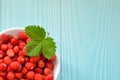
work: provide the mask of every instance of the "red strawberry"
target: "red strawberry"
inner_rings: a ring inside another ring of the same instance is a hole
[[[14,80],[15,76],[13,72],[8,72],[7,77],[8,80]]]
[[[28,38],[26,39],[26,43],[27,43],[32,39]]]
[[[29,62],[29,57],[26,57],[24,58],[25,62]]]
[[[8,49],[12,49],[13,48],[13,44],[10,43],[10,42],[6,45],[8,45]]]
[[[43,79],[46,80],[54,80],[54,78],[53,74],[49,74]]]
[[[21,64],[16,61],[12,62],[10,65],[10,69],[13,70],[19,70],[21,68]]]
[[[18,53],[19,51],[19,46],[15,46],[13,49],[14,53]]]
[[[25,64],[25,68],[28,70],[32,70],[34,68],[34,64],[30,62],[28,62]]]
[[[15,73],[16,78],[21,79],[22,77],[22,73],[18,72],[20,73]]]
[[[5,54],[1,49],[0,52],[0,58],[2,58]]]
[[[7,65],[4,63],[0,63],[0,71],[5,71],[7,69]]]
[[[0,77],[0,80],[4,80],[4,78]]]
[[[18,35],[19,39],[24,40],[28,39],[27,38],[27,34],[26,33],[22,31],[23,32],[19,32]]]
[[[18,56],[16,54],[13,58],[12,56],[12,61],[17,61]]]
[[[27,79],[33,80],[34,78],[34,72],[33,71],[29,71],[26,75]]]
[[[48,75],[48,74],[52,73],[52,70],[49,68],[45,68],[44,70],[44,74]]]
[[[22,72],[24,74],[25,74],[29,71],[27,69],[23,67]]]
[[[15,37],[14,36],[11,40],[11,44],[16,45],[18,45],[18,39]]]
[[[54,55],[50,60],[51,62],[52,60],[52,62],[56,60],[56,55]]]
[[[33,63],[35,69],[37,66],[37,64],[35,63]]]
[[[12,71],[10,67],[8,66],[7,70],[8,72]]]
[[[13,57],[15,54],[13,50],[12,49],[8,49],[7,51],[7,55],[11,57]]]
[[[8,35],[9,42],[12,38],[14,37],[12,35]]]
[[[18,68],[18,70],[15,70],[19,72],[22,70],[22,66],[21,64]]]
[[[51,69],[52,71],[54,67],[51,61],[47,61],[46,63],[46,67]]]
[[[31,57],[30,60],[31,63],[35,63],[39,61],[40,57],[41,56],[36,56],[38,57]]]
[[[24,79],[19,79],[22,80],[26,80]]]
[[[38,73],[35,74],[35,79],[33,80],[44,80],[44,76]]]
[[[23,42],[19,43],[20,50],[21,49],[23,49],[26,44]]]
[[[34,69],[35,74],[36,73],[40,73],[41,74],[43,72],[41,68],[38,67]]]
[[[24,46],[23,49],[24,52],[26,52],[26,46]]]
[[[1,46],[1,50],[6,51],[8,47],[7,44],[2,44]]]
[[[22,56],[20,56],[17,58],[17,62],[21,63],[20,64],[24,63],[24,57]]]
[[[19,44],[23,42],[24,44],[24,41],[23,40],[19,40]]]
[[[7,74],[6,72],[0,72],[0,77],[5,78],[6,78]]]
[[[0,58],[0,63],[4,62],[3,61],[3,58]]]
[[[20,50],[18,54],[20,56],[24,56],[22,57],[26,56],[26,52],[22,50]]]
[[[46,61],[46,60],[45,56],[41,53],[40,55],[40,59],[44,61]]]
[[[38,65],[40,68],[46,67],[45,66],[45,64],[43,60],[39,60]]]
[[[0,47],[3,43],[0,39]]]
[[[9,56],[5,56],[7,57],[4,57],[4,63],[8,65],[10,65],[12,61],[12,60]]]
[[[3,33],[0,37],[0,41],[2,41],[4,43],[8,42],[8,38],[9,40],[8,35],[4,34]]]

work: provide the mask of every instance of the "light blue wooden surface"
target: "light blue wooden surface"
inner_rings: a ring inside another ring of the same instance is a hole
[[[44,27],[50,34],[55,40],[57,44],[57,51],[60,57],[61,64],[61,68],[58,80],[120,80],[120,0],[0,0],[0,31],[1,31],[7,28],[14,27],[24,27],[31,24],[40,25]]]

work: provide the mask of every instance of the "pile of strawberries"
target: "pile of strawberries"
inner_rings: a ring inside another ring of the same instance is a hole
[[[50,59],[49,60],[44,57],[42,53],[39,56],[35,57],[30,57],[26,55],[26,45],[30,40],[25,32],[19,32],[18,35],[18,37],[10,36],[12,35],[2,34],[0,37],[0,80],[54,80],[54,77],[52,72],[53,72],[54,65],[53,64],[56,59],[56,55],[55,55]]]

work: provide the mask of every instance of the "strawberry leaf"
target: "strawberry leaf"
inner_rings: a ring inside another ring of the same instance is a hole
[[[48,37],[49,38],[46,38],[43,42],[42,52],[46,58],[50,59],[55,53],[56,49],[55,43],[52,38]]]
[[[27,26],[25,29],[25,31],[27,34],[29,38],[30,36],[31,40],[28,44],[27,42],[26,51],[28,56],[33,57],[31,56],[36,56],[40,55],[41,51],[45,57],[49,59],[53,57],[52,56],[55,54],[56,48],[55,41],[54,43],[53,38],[49,37],[46,38],[46,33],[44,29],[45,28],[39,27],[41,26],[30,25],[32,26]]]
[[[40,54],[42,46],[42,43],[38,41],[32,40],[27,44],[26,49],[26,51],[28,56],[38,56]]]
[[[27,26],[25,29],[25,31],[30,38],[34,40],[38,40],[42,41],[46,36],[46,32],[45,32],[44,28],[43,28],[39,26],[31,25],[32,26]]]

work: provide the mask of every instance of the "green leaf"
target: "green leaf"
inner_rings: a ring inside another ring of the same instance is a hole
[[[27,44],[26,48],[27,46],[26,51],[28,56],[37,56],[41,53],[42,47],[42,42],[36,40],[32,40],[28,43]]]
[[[46,38],[43,42],[42,52],[46,58],[50,59],[55,53],[56,49],[55,43],[51,37],[47,37],[49,38]]]
[[[25,31],[27,34],[29,38],[30,36],[31,40],[28,44],[27,42],[26,51],[27,55],[31,57],[33,56],[37,56],[40,55],[41,51],[45,57],[49,59],[53,57],[52,56],[55,54],[56,48],[56,47],[55,43],[51,37],[47,37],[46,39],[46,33],[44,29],[45,28],[39,27],[41,26],[30,25],[32,26],[27,26],[25,29]]]
[[[25,29],[25,31],[30,38],[34,40],[38,40],[42,41],[46,36],[46,32],[45,32],[44,28],[40,27],[41,26],[32,25],[31,26],[27,26]]]

